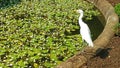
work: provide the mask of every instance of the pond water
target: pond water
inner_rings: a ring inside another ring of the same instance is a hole
[[[103,17],[103,16],[100,16],[100,17],[93,17],[93,19],[92,20],[87,20],[87,21],[86,20],[83,20],[88,26],[90,28],[90,31],[91,31],[91,36],[93,41],[94,41],[101,33],[103,31],[105,25],[105,22],[103,18],[101,19],[101,17]],[[72,34],[71,35],[77,35],[80,34],[80,29],[77,29],[75,31],[72,31]],[[101,21],[101,20],[103,20]],[[78,24],[78,25],[80,25]],[[101,20],[100,20],[101,19]]]
[[[104,28],[104,24],[100,22],[103,22],[101,21],[100,21],[98,17],[93,17],[93,19],[89,21],[85,22],[87,23],[89,27],[91,32],[92,38],[93,41],[100,35]]]

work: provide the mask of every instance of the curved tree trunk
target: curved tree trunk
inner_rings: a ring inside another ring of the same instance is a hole
[[[94,45],[96,46],[92,47],[86,47],[84,50],[84,52],[79,52],[81,53],[77,54],[70,58],[66,61],[55,67],[58,68],[79,68],[85,63],[92,57],[98,53],[105,47],[106,47],[106,46],[109,41],[113,36],[115,32],[114,33],[114,28],[117,23],[119,22],[118,20],[118,16],[115,14],[114,9],[111,4],[110,4],[105,0],[86,0],[92,3],[100,10],[103,15],[105,19],[106,23],[105,27],[103,31],[94,42]]]

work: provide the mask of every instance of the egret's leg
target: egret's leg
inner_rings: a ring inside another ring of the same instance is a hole
[[[87,42],[86,44],[85,40],[82,39],[82,45],[87,45]]]
[[[87,52],[83,49],[79,54],[83,54],[82,53],[90,55],[95,55],[93,53],[89,53]],[[82,45],[86,46],[87,45],[88,45],[85,40],[82,40]]]
[[[85,45],[85,41],[86,40],[82,39],[82,44],[80,45],[84,46]],[[84,52],[84,49],[81,51]]]
[[[83,42],[84,44],[84,39],[82,37],[82,45],[84,45]]]

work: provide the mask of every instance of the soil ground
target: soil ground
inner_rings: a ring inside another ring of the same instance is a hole
[[[113,5],[114,6],[116,5],[114,4],[120,3],[120,0],[106,0]]]
[[[114,36],[110,41],[105,49],[97,56],[88,61],[85,65],[86,66],[81,67],[84,68],[120,68],[120,37],[118,36]],[[120,0],[108,0],[114,7],[116,5],[114,4],[120,3]]]

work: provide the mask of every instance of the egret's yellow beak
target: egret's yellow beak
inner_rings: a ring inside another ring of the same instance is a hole
[[[79,11],[78,10],[74,10],[74,12],[79,13]]]

